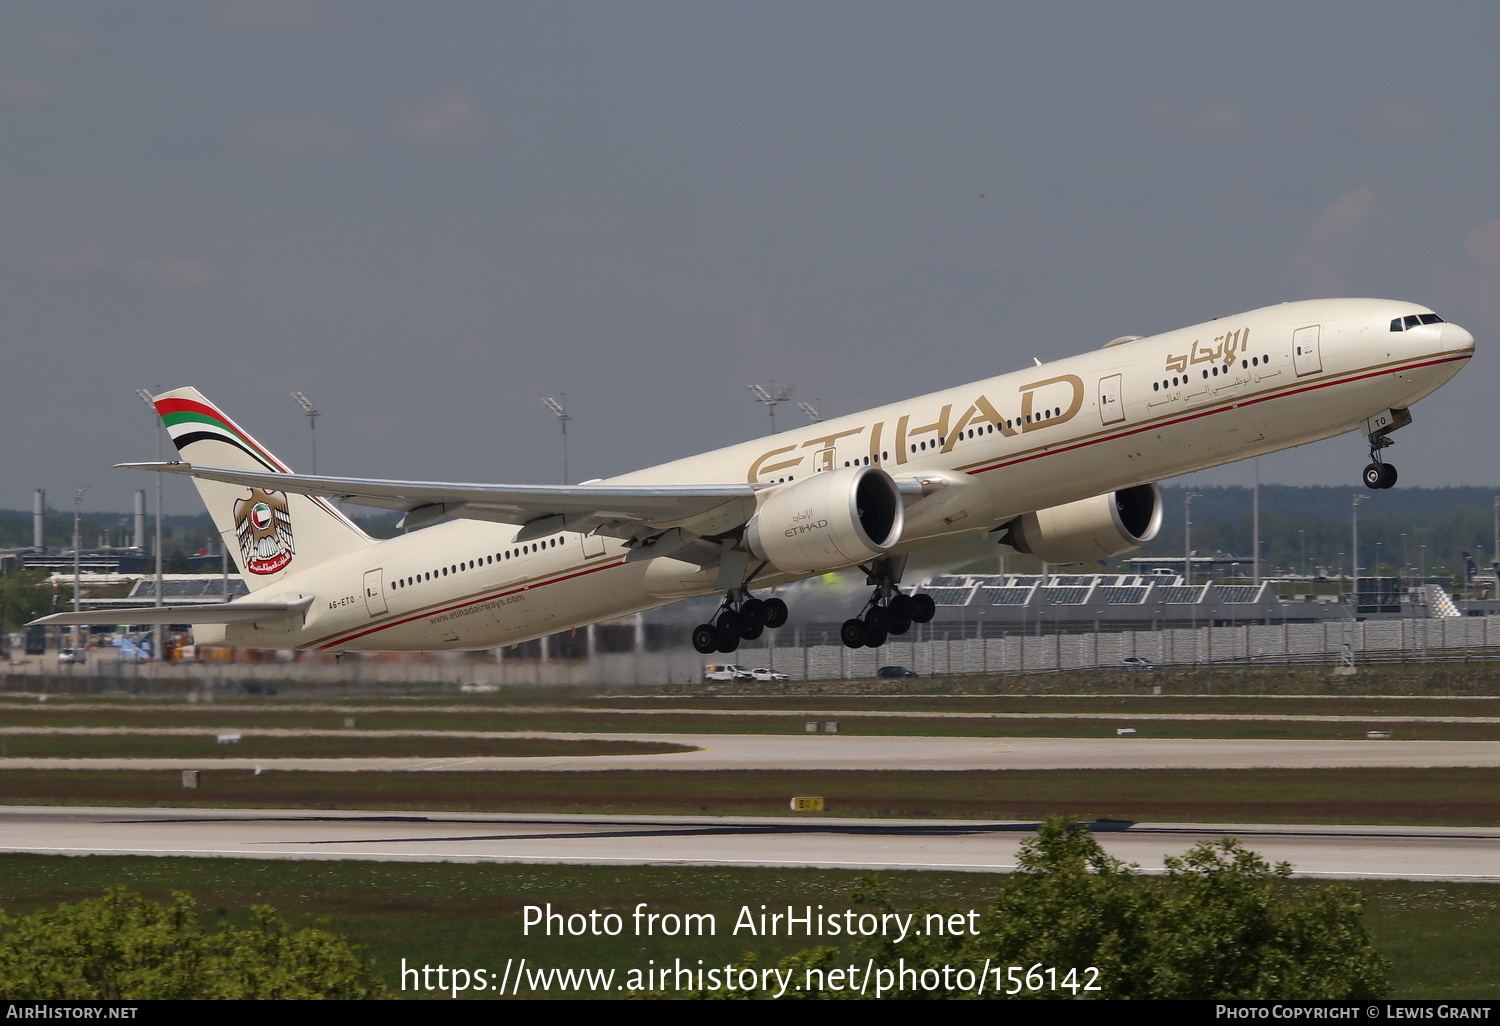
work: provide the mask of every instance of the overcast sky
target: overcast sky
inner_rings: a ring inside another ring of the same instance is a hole
[[[86,483],[85,509],[123,509],[148,478],[108,467],[156,453],[151,416],[134,389],[195,385],[298,469],[309,464],[308,423],[287,393],[300,389],[318,403],[318,470],[341,475],[547,483],[559,479],[559,430],[540,398],[567,393],[572,480],[618,473],[765,433],[768,419],[745,386],[775,380],[835,415],[1095,348],[1116,335],[1149,334],[1283,300],[1354,294],[1421,301],[1474,331],[1480,356],[1396,437],[1402,484],[1494,484],[1499,368],[1490,351],[1500,325],[1500,196],[1496,174],[1500,6],[1492,3],[681,3],[10,0],[0,8],[0,301],[6,329],[0,506],[27,509],[37,486],[60,508]],[[1365,446],[1352,435],[1260,461],[1265,481],[1357,484]],[[199,510],[190,486],[170,481],[168,510]],[[1205,484],[1249,481],[1242,464],[1194,478]]]

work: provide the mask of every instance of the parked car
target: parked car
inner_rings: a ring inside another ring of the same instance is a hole
[[[748,681],[753,679],[751,671],[738,664],[709,664],[704,667],[704,679],[708,681],[723,681],[727,682],[742,681]]]
[[[59,651],[58,660],[59,664],[82,664],[87,662],[87,653],[86,649],[80,648],[63,648]]]
[[[788,675],[768,668],[763,667],[750,670],[751,679],[758,681],[785,681],[789,680]]]
[[[1154,662],[1144,657],[1134,656],[1126,656],[1121,661],[1121,666],[1130,669],[1153,669],[1157,666]]]
[[[881,666],[877,671],[877,677],[886,678],[916,677],[919,676],[916,672],[903,666],[895,665]]]

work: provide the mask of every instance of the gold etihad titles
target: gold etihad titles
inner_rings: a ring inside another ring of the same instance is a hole
[[[1174,373],[1184,373],[1189,365],[1222,363],[1227,369],[1241,353],[1248,352],[1249,327],[1214,337],[1212,346],[1206,346],[1195,340],[1189,353],[1181,356],[1168,355],[1165,364],[1166,371]]]
[[[1011,437],[1071,421],[1081,409],[1086,395],[1082,378],[1074,374],[1063,374],[1027,383],[1018,388],[1019,415],[1007,420],[987,395],[980,394],[955,417],[955,404],[944,404],[927,423],[912,423],[921,417],[907,413],[895,419],[836,431],[766,451],[751,462],[746,479],[753,484],[765,481],[780,473],[802,467],[811,453],[813,471],[832,471],[841,451],[851,463],[867,462],[873,466],[891,461],[900,466],[926,453],[948,454],[969,429],[993,428],[993,433]],[[888,453],[880,447],[883,438],[891,438],[892,450]]]

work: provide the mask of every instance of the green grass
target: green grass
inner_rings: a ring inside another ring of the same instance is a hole
[[[577,867],[498,864],[405,864],[373,862],[0,855],[0,909],[13,914],[98,895],[107,884],[123,884],[160,900],[176,889],[196,895],[209,919],[241,920],[251,904],[270,904],[299,927],[318,920],[361,945],[388,983],[399,988],[400,962],[502,970],[507,959],[524,957],[542,967],[640,968],[650,959],[719,965],[755,950],[764,964],[811,943],[806,939],[733,937],[728,932],[742,906],[825,905],[829,910],[856,907],[847,898],[859,875],[851,871],[669,867]],[[1500,999],[1500,885],[1357,881],[1353,885],[1367,896],[1365,921],[1381,951],[1392,961],[1392,996],[1399,998]],[[712,938],[633,937],[629,928],[618,938],[523,936],[523,907],[550,903],[560,912],[613,911],[627,917],[641,901],[653,912],[715,913],[720,931]],[[894,872],[882,875],[900,911],[917,911],[931,905],[949,912],[986,907],[998,883],[987,873]],[[1316,881],[1291,881],[1291,888],[1322,886]]]
[[[204,770],[198,790],[185,790],[176,771],[11,770],[0,776],[0,802],[8,804],[346,809],[434,811],[785,816],[792,795],[823,795],[830,817],[1032,820],[1055,814],[1137,821],[1487,826],[1500,825],[1500,768],[1360,769],[876,771],[603,771],[445,772],[437,773],[272,771],[258,776],[247,770]]]

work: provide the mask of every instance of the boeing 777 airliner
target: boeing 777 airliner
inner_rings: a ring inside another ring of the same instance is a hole
[[[872,590],[866,604],[842,629],[845,645],[877,647],[933,615],[931,599],[900,590],[906,555],[926,547],[986,536],[1054,564],[1082,563],[1128,552],[1154,538],[1162,520],[1159,480],[1355,431],[1369,436],[1368,488],[1392,487],[1397,471],[1382,458],[1392,432],[1411,423],[1410,407],[1452,378],[1474,354],[1473,336],[1423,306],[1389,300],[1337,299],[1281,304],[1153,336],[1117,338],[1099,350],[619,476],[571,487],[367,480],[297,475],[192,387],[168,391],[154,400],[183,461],[129,466],[191,476],[253,594],[230,604],[131,610],[133,623],[193,623],[198,643],[333,651],[487,649],[691,597],[720,594],[720,610],[693,633],[699,652],[726,652],[787,621],[786,603],[754,593],[841,568],[862,567]],[[344,516],[330,499],[404,512],[403,525],[428,528],[377,542]],[[118,610],[50,615],[38,624],[117,623]]]

